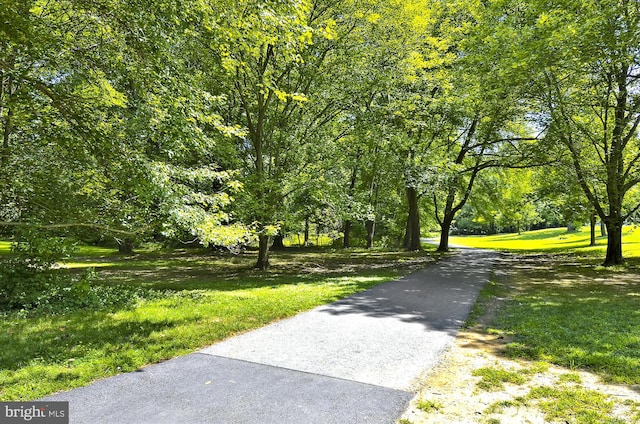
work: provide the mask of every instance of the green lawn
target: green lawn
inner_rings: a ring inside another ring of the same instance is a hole
[[[515,252],[526,252],[573,253],[588,256],[604,255],[608,238],[600,236],[600,229],[597,230],[597,241],[596,246],[590,246],[590,233],[587,225],[578,231],[572,232],[567,232],[566,228],[559,228],[531,231],[520,234],[502,234],[487,236],[450,236],[450,244],[472,247],[494,249]],[[625,257],[640,257],[640,229],[636,226],[625,226],[623,232],[623,253]]]
[[[367,251],[291,250],[273,253],[271,270],[263,274],[251,268],[256,259],[253,251],[242,255],[214,254],[201,250],[179,250],[140,254],[128,257],[84,247],[69,266],[76,269],[88,266],[96,267],[98,275],[97,284],[104,287],[103,295],[126,300],[114,306],[93,309],[71,310],[51,315],[35,312],[3,312],[0,326],[0,401],[35,399],[54,392],[84,385],[96,379],[127,371],[193,351],[214,342],[374,286],[432,262],[434,257],[430,252],[416,254],[381,250]]]
[[[486,287],[479,299],[473,319],[493,300],[502,299],[491,324],[494,330],[504,334],[512,339],[505,353],[511,356],[536,361],[542,360],[570,368],[587,369],[601,375],[608,381],[627,384],[640,384],[640,275],[637,271],[640,255],[640,230],[626,226],[624,238],[624,252],[630,263],[624,267],[605,268],[599,265],[606,249],[606,239],[600,239],[597,247],[589,249],[589,230],[567,234],[566,229],[553,229],[506,235],[454,237],[452,243],[470,246],[510,251],[514,254],[505,257],[505,266],[500,268],[501,273],[494,283]]]
[[[0,255],[6,255],[10,253],[10,251],[11,243],[7,241],[0,241]]]

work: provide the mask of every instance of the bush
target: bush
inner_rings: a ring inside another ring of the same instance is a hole
[[[92,270],[87,271],[82,275],[73,277],[67,270],[60,269],[58,264],[68,258],[75,247],[74,243],[62,237],[50,237],[45,233],[36,229],[30,228],[21,230],[12,246],[11,254],[0,260],[0,309],[8,310],[13,309],[34,309],[61,303],[74,304],[81,304],[87,301],[90,293],[90,284],[94,274]]]

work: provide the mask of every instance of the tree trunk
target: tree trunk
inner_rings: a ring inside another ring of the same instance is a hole
[[[308,215],[305,219],[304,236],[304,246],[308,246],[309,242],[309,232],[310,228],[309,219],[310,219]]]
[[[367,236],[366,240],[367,240],[366,248],[369,249],[373,247],[373,243],[375,230],[375,221],[373,220],[366,220],[365,223],[365,227],[367,232]]]
[[[277,234],[274,238],[271,248],[273,250],[283,250],[285,249],[284,240],[284,235],[280,234]]]
[[[453,216],[446,215],[440,224],[441,230],[440,238],[440,242],[437,251],[440,252],[449,252],[449,234],[453,220]]]
[[[411,242],[411,224],[410,219],[407,219],[407,222],[405,227],[405,231],[403,239],[403,245],[402,243],[403,248],[409,250]]]
[[[590,216],[590,246],[595,246],[596,244],[596,214],[593,210]]]
[[[118,252],[122,254],[131,254],[133,253],[134,245],[133,240],[125,238],[124,240],[117,240],[118,244]]]
[[[410,251],[417,251],[421,250],[420,229],[420,221],[418,203],[418,197],[417,190],[413,187],[407,187],[406,192],[408,203],[408,208],[409,210],[407,228],[408,243],[406,244],[406,248]]]
[[[350,220],[346,220],[344,224],[344,228],[343,247],[344,249],[350,248],[350,236],[351,228],[352,224]]]
[[[270,238],[268,235],[260,234],[259,237],[259,244],[258,259],[255,268],[262,270],[266,270],[269,266],[269,246]]]
[[[356,182],[358,170],[358,163],[361,153],[359,150],[356,155],[356,163],[352,172],[349,185],[348,191],[347,193],[349,198],[352,198],[354,193]],[[352,224],[350,219],[346,219],[344,225],[343,249],[350,248],[350,236],[351,228]]]
[[[622,223],[612,220],[610,220],[606,223],[608,236],[607,241],[607,248],[605,261],[603,265],[608,266],[619,265],[624,263],[624,259],[622,253]]]
[[[605,223],[602,220],[600,223],[600,227],[601,237],[603,237],[607,236],[607,231]]]

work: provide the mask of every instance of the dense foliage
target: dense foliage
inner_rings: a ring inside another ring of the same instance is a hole
[[[51,265],[62,259],[55,237],[74,237],[89,242],[117,241],[123,253],[148,240],[226,247],[234,251],[258,242],[258,269],[269,267],[269,246],[291,232],[304,233],[304,244],[310,243],[310,232],[333,233],[341,246],[385,244],[420,250],[420,228],[441,230],[440,250],[447,250],[450,231],[513,231],[551,224],[579,224],[600,218],[610,234],[606,264],[623,262],[620,226],[640,208],[638,155],[640,38],[638,2],[500,1],[481,2],[337,0],[234,1],[163,0],[151,8],[132,0],[8,0],[0,11],[0,220],[2,236],[16,239],[14,254],[3,270],[4,299],[16,298],[18,276],[42,271],[43,285]]]

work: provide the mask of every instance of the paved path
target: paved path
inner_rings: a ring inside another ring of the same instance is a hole
[[[491,266],[497,255],[493,252],[463,249],[459,255],[445,259],[433,266],[336,302],[219,343],[198,352],[128,373],[99,381],[86,387],[55,395],[44,400],[70,400],[70,422],[86,424],[115,423],[193,424],[200,423],[354,423],[395,423],[413,396],[413,385],[422,374],[436,363],[441,353],[448,347],[467,315],[479,291],[488,279]]]

